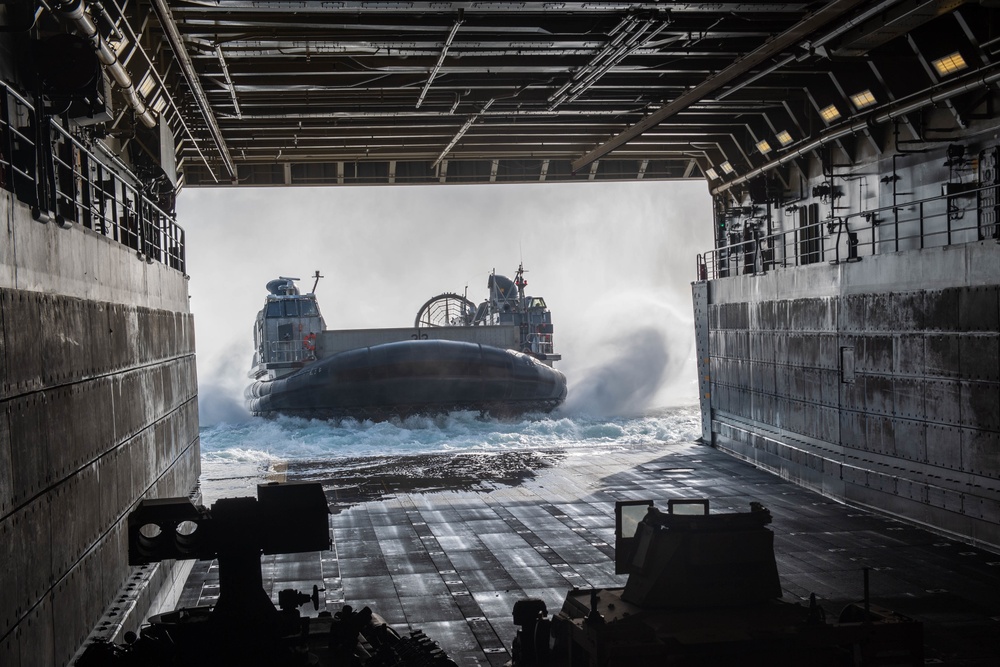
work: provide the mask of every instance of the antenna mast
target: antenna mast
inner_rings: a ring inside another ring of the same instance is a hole
[[[519,305],[522,309],[526,307],[525,300],[525,291],[524,289],[528,284],[523,274],[527,271],[523,267],[523,262],[521,262],[516,272],[515,283],[518,290],[519,298]]]
[[[311,293],[315,293],[319,280],[325,276],[321,275],[319,270],[316,270],[314,274],[314,284]]]

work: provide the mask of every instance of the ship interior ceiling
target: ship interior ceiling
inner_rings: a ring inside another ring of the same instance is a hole
[[[44,53],[73,48],[65,32],[87,32],[76,24],[79,7],[135,81],[128,102],[112,108],[78,110],[113,115],[112,130],[143,146],[137,151],[155,157],[173,179],[187,186],[501,182],[705,178],[709,168],[723,178],[765,168],[785,193],[796,193],[794,162],[832,149],[831,164],[853,165],[869,147],[880,155],[892,147],[884,127],[900,126],[904,142],[966,126],[969,115],[983,114],[982,87],[945,97],[954,82],[969,83],[992,73],[989,9],[980,4],[959,2],[697,3],[530,3],[328,3],[299,7],[250,1],[156,2],[108,2],[97,11],[77,2],[57,3],[38,20],[38,32],[50,34]],[[951,110],[950,125],[925,129],[919,99]],[[939,75],[932,64],[955,52],[967,64],[962,72]],[[817,147],[810,144],[845,127],[850,130]],[[39,58],[57,68],[66,58]],[[159,133],[147,127],[162,115]],[[136,12],[143,20],[122,18]]]
[[[900,523],[927,569],[896,561],[891,600],[917,596],[910,608],[942,642],[928,656],[988,665],[997,655],[963,654],[960,645],[995,636],[1000,612],[974,585],[989,581],[995,599],[1000,520],[1000,5],[986,0],[831,0],[812,2],[278,2],[243,0],[13,0],[0,3],[0,278],[0,665],[67,665],[99,622],[105,636],[133,628],[184,585],[181,566],[170,561],[130,570],[125,553],[128,514],[142,499],[196,494],[200,470],[195,354],[183,221],[176,220],[175,197],[185,188],[702,180],[712,202],[713,244],[690,260],[703,446],[684,450],[686,472],[706,479],[662,486],[668,465],[644,449],[615,458],[629,498],[716,491],[728,498],[752,491],[736,477],[803,486],[803,503],[840,502],[863,518],[814,533],[809,517],[783,505],[784,485],[773,497],[785,588],[799,596],[812,587],[845,597],[844,562],[823,570],[843,550],[893,549],[870,512]],[[400,493],[398,502],[354,498],[330,521],[346,557],[307,561],[326,581],[328,603],[392,578],[381,570],[369,580],[350,530],[393,528],[442,545],[402,574],[438,573],[442,581],[407,580],[433,600],[459,598],[434,627],[461,642],[468,664],[499,664],[510,613],[482,594],[487,570],[463,572],[463,551],[442,557],[452,536],[438,520],[449,511],[487,514],[499,534],[512,529],[532,546],[530,564],[504,576],[538,576],[539,587],[610,577],[606,540],[596,533],[578,563],[565,545],[600,519],[573,524],[574,511],[600,514],[624,494],[601,487],[598,511],[572,500],[572,464],[554,487],[497,493],[485,500]],[[389,615],[409,623],[422,604],[402,594]],[[551,547],[520,522],[537,522],[553,540]],[[212,572],[199,566],[192,586],[212,585]],[[477,528],[458,522],[451,530],[471,539]],[[497,567],[509,534],[487,560]],[[964,550],[937,559],[938,544]],[[188,587],[185,600],[211,596]],[[946,588],[920,577],[947,578]]]
[[[106,3],[93,21],[131,71],[144,113],[164,117],[171,130],[178,175],[185,185],[315,185],[348,183],[519,182],[544,180],[704,178],[707,169],[728,163],[741,173],[771,163],[778,153],[758,147],[762,140],[788,154],[833,124],[815,113],[836,101],[844,117],[870,116],[919,91],[932,91],[940,79],[930,68],[942,48],[968,54],[968,76],[989,68],[989,38],[978,2],[853,2],[807,3],[561,3],[558,8],[542,3],[328,3],[299,7],[248,1],[178,2],[155,1],[134,27],[121,18],[147,3]],[[835,142],[850,162],[857,141],[871,141],[864,131]],[[129,107],[113,109],[118,124],[128,125]],[[71,9],[50,30],[67,31]],[[784,188],[793,189],[787,167],[778,172]],[[867,91],[872,102],[852,103],[850,97]],[[156,136],[147,136],[146,151],[157,153]],[[788,147],[774,137],[782,131],[791,133]],[[142,140],[144,119],[136,125],[136,141]],[[917,118],[901,118],[913,131]]]

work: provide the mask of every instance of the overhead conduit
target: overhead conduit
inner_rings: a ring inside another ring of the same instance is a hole
[[[58,4],[55,8],[59,15],[73,23],[79,33],[91,42],[99,59],[115,81],[141,121],[147,128],[154,128],[157,123],[155,113],[148,106],[136,90],[131,78],[118,59],[114,50],[100,34],[95,23],[87,11],[83,0],[73,0],[70,2]]]
[[[151,0],[152,7],[164,31],[165,35],[179,65],[197,106],[216,145],[225,168],[230,178],[236,180],[237,170],[207,96],[201,84],[193,62],[184,44],[183,38],[166,0]]]
[[[818,149],[829,142],[855,134],[965,93],[984,88],[1000,80],[1000,64],[982,68],[949,85],[935,87],[899,100],[871,113],[863,119],[848,122],[832,128],[813,140],[795,147],[777,159],[773,160],[711,190],[713,195],[725,192],[734,186],[748,181],[766,172]]]
[[[670,20],[650,19],[642,20],[632,17],[628,17],[608,34],[614,38],[585,66],[574,73],[573,77],[548,98],[548,110],[552,111],[564,102],[572,102],[615,66],[635,51],[651,41],[670,25]],[[652,33],[646,33],[652,28]]]
[[[670,117],[696,103],[776,55],[800,42],[810,34],[842,16],[860,4],[862,0],[833,0],[804,18],[790,28],[766,41],[755,50],[739,58],[732,64],[710,76],[701,83],[687,90],[678,97],[647,117],[573,162],[571,166],[574,172],[578,171],[654,127]]]

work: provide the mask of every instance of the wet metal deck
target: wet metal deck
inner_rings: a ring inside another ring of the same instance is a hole
[[[500,665],[511,658],[506,650],[515,634],[510,612],[516,599],[540,597],[554,614],[570,587],[611,587],[624,585],[624,578],[613,574],[614,501],[650,498],[663,508],[670,497],[706,497],[715,511],[748,511],[750,501],[760,501],[772,511],[778,565],[785,600],[805,600],[814,591],[829,614],[836,615],[844,603],[862,599],[862,567],[870,567],[872,602],[923,620],[928,659],[935,664],[994,665],[1000,654],[1000,556],[941,537],[900,522],[832,502],[710,448],[694,444],[669,445],[557,450],[540,453],[464,454],[397,457],[289,465],[278,477],[323,482],[331,507],[331,533],[334,545],[331,552],[264,557],[264,581],[274,599],[284,587],[310,591],[315,582],[325,586],[325,609],[336,612],[344,604],[370,607],[401,631],[419,628],[442,645],[459,665]],[[198,562],[185,588],[180,605],[211,604],[219,590],[215,563]]]

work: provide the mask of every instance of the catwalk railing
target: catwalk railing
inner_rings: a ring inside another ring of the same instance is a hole
[[[730,243],[697,256],[697,278],[701,280],[765,273],[775,269],[825,262],[834,263],[860,261],[866,256],[909,250],[956,245],[986,240],[1000,240],[1000,184],[986,186],[966,185],[961,191],[832,217],[777,233],[762,233],[766,220],[750,215],[727,225],[726,234]],[[785,209],[784,214],[795,214],[800,207],[794,205]]]
[[[182,272],[186,271],[184,232],[172,216],[174,191],[164,176],[141,179],[123,162],[96,140],[91,147],[71,134],[53,118],[37,114],[32,104],[4,82],[0,82],[0,187],[11,192],[32,210],[33,217],[41,222],[55,222],[65,227],[79,224],[134,250],[146,261],[156,261]]]

